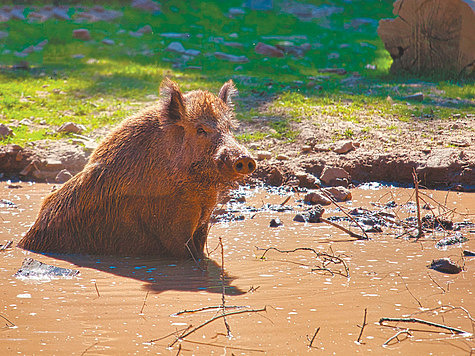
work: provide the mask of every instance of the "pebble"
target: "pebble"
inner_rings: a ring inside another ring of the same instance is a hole
[[[345,179],[349,180],[350,176],[348,172],[342,168],[338,167],[325,166],[320,177],[320,180],[324,182],[325,184],[329,184],[333,181],[337,179]]]
[[[84,131],[85,129],[85,127],[83,125],[74,123],[72,122],[67,122],[63,124],[57,129],[57,132],[61,132],[74,133],[78,134]]]
[[[245,56],[237,56],[229,54],[222,52],[214,52],[213,54],[216,58],[226,60],[235,63],[245,63],[249,62],[249,59]]]
[[[419,101],[419,102],[423,101],[424,97],[423,93],[419,92],[417,93],[403,97],[405,98],[402,99],[406,100]]]
[[[269,226],[272,227],[278,227],[283,225],[282,221],[278,218],[276,218],[271,220]]]
[[[144,34],[148,34],[153,32],[152,27],[150,25],[146,25],[142,27],[137,30],[136,32]]]
[[[87,41],[90,40],[91,40],[91,36],[89,30],[85,29],[75,29],[77,30],[73,30],[73,38]]]
[[[312,205],[318,205],[316,204],[325,205],[329,205],[331,204],[331,200],[325,196],[322,192],[318,191],[314,192],[311,192],[306,194],[304,198],[304,201]]]
[[[257,153],[256,151],[256,156],[257,160],[267,160],[272,158],[272,153],[268,151],[258,151]]]
[[[335,144],[333,151],[339,154],[345,154],[355,149],[355,146],[352,141],[340,141]]]
[[[349,189],[342,187],[343,186],[339,186],[337,187],[333,187],[321,189],[324,191],[329,194],[333,196],[337,202],[342,202],[347,201],[352,199],[352,195]]]
[[[103,44],[110,45],[114,45],[115,43],[115,41],[111,39],[104,39],[101,41]]]
[[[280,154],[276,156],[276,159],[279,160],[290,160],[290,157],[284,154]]]
[[[4,139],[6,137],[13,135],[13,131],[7,126],[3,124],[0,124],[0,138]]]
[[[257,54],[261,54],[270,57],[284,57],[284,52],[276,47],[271,45],[268,45],[261,42],[259,42],[255,47],[255,51]]]

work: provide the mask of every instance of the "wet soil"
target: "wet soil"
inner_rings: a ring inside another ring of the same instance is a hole
[[[463,250],[475,251],[474,229],[468,225],[459,230],[469,241],[437,249],[437,241],[450,235],[450,231],[427,234],[416,242],[412,239],[394,238],[400,232],[385,226],[382,233],[370,233],[370,240],[355,240],[342,231],[323,223],[305,223],[292,221],[296,213],[309,208],[300,202],[304,195],[282,190],[249,189],[239,192],[246,197],[219,207],[222,217],[212,226],[207,245],[209,259],[198,264],[192,261],[65,255],[45,255],[24,251],[16,247],[0,252],[0,280],[1,310],[0,343],[4,354],[173,354],[200,354],[304,354],[308,353],[339,354],[431,354],[444,355],[467,354],[475,348],[474,323],[467,311],[475,316],[474,279],[475,257],[463,257]],[[21,183],[21,187],[8,188],[0,186],[3,201],[0,205],[0,244],[13,239],[15,245],[33,222],[43,197],[52,189],[52,185],[36,183]],[[412,199],[413,190],[391,187],[377,189],[352,188],[353,201],[339,204],[349,210],[359,207],[373,210],[394,200],[392,212],[402,219],[414,215],[413,205],[405,203]],[[219,237],[224,245],[225,301],[227,306],[240,306],[248,309],[228,309],[232,311],[266,308],[265,312],[247,312],[226,317],[233,338],[228,338],[223,320],[219,319],[203,327],[169,349],[175,338],[174,333],[191,325],[195,327],[221,313],[215,309],[177,315],[179,311],[222,305],[221,254]],[[77,277],[36,279],[13,277],[27,256],[47,264],[81,271]],[[424,191],[438,201],[462,214],[473,214],[475,207],[474,193]],[[377,322],[384,317],[412,317],[464,330],[469,334],[457,334],[444,329],[421,324],[386,322],[384,327]],[[427,268],[431,260],[447,257],[464,268],[459,274],[445,274]],[[347,264],[328,263],[325,270],[314,269],[323,265],[315,252],[336,256]],[[342,215],[334,206],[327,207],[323,217]],[[410,336],[404,333],[385,346],[381,346],[399,331],[410,328]],[[473,215],[453,215],[453,223],[473,219]],[[268,227],[272,218],[279,218],[283,225],[275,228]],[[272,248],[283,250],[301,249],[290,254],[268,249],[263,259],[264,249]],[[339,221],[346,227],[358,231],[349,222]],[[366,310],[366,325],[358,342]],[[289,199],[281,210],[277,207],[290,195]]]

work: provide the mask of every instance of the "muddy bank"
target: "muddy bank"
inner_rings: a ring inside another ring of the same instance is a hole
[[[339,154],[329,149],[323,151],[313,147],[307,152],[293,152],[287,157],[271,156],[260,160],[258,169],[253,175],[251,182],[263,182],[274,186],[289,185],[314,188],[320,185],[347,185],[351,183],[376,181],[409,184],[413,182],[412,173],[415,168],[423,185],[428,187],[469,191],[475,191],[475,152],[469,149],[459,148],[437,148],[426,151],[403,149],[397,152],[384,153],[366,148],[359,147],[344,154]],[[61,141],[54,142],[38,142],[26,147],[15,145],[0,146],[0,170],[3,179],[35,180],[39,182],[62,183],[83,168],[92,150],[90,145],[79,145]],[[320,180],[325,167],[338,167],[344,169],[348,175],[340,180],[323,182]],[[259,152],[254,150],[253,154],[257,157]]]

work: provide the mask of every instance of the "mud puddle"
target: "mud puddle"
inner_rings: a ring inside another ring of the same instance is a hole
[[[436,244],[440,239],[452,236],[455,232],[443,231],[427,234],[418,240],[394,237],[405,232],[399,227],[382,226],[382,233],[369,233],[371,240],[355,240],[343,231],[324,223],[305,223],[293,221],[295,214],[309,208],[300,202],[304,194],[260,190],[241,190],[239,201],[230,201],[220,212],[228,216],[213,224],[207,246],[209,259],[200,263],[165,260],[84,256],[44,255],[27,252],[15,247],[0,252],[0,323],[1,354],[108,354],[236,354],[369,354],[433,354],[442,355],[469,354],[475,347],[473,332],[475,311],[474,280],[475,257],[463,257],[463,250],[475,251],[475,230],[463,221],[474,216],[454,214],[451,219],[462,227],[459,232],[469,241],[437,248]],[[21,187],[9,186],[2,181],[0,208],[0,245],[11,239],[15,245],[35,219],[42,198],[52,189],[51,185],[21,183]],[[390,203],[392,212],[401,220],[414,217],[414,207],[406,202],[414,199],[412,189],[380,187],[376,189],[352,189],[353,201],[339,204],[348,212],[358,207],[374,211]],[[79,276],[38,279],[14,277],[26,257],[57,267],[79,270]],[[427,198],[434,212],[438,212],[437,201],[462,214],[473,214],[475,210],[475,194],[424,190],[434,201]],[[182,330],[191,331],[222,312],[215,308],[223,304],[221,267],[224,257],[226,312],[242,312],[225,317],[232,337],[228,339],[227,330],[222,318],[209,323],[170,347]],[[431,260],[448,257],[464,269],[458,274],[441,273],[427,268]],[[440,327],[410,322],[385,321],[381,326],[380,318],[415,318],[468,332],[461,334]],[[335,206],[327,206],[324,217],[343,216]],[[338,223],[358,233],[358,228],[341,218]],[[270,219],[279,218],[283,225],[275,228],[269,227]],[[180,313],[201,308],[205,310]],[[223,252],[218,242],[222,238]]]

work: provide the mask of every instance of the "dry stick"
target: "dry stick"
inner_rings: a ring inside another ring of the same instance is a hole
[[[423,195],[437,204],[439,208],[443,208],[447,211],[444,213],[440,214],[440,216],[442,216],[449,213],[457,214],[463,216],[474,216],[475,214],[465,213],[461,213],[456,211],[456,207],[455,209],[451,209],[447,207],[447,206],[440,203],[430,196],[423,192],[420,192],[421,195]]]
[[[0,314],[0,317],[7,321],[7,322],[11,324],[12,325],[8,325],[7,323],[7,327],[15,327],[15,324],[13,323],[8,319],[4,316]]]
[[[366,325],[369,325],[366,323],[367,313],[367,308],[365,308],[364,318],[362,326],[359,328],[361,328],[359,336],[358,335],[357,343],[360,343],[361,337],[363,333],[363,331]]]
[[[185,328],[180,329],[173,332],[162,337],[156,339],[152,339],[147,343],[153,343],[164,339],[169,337],[170,336],[177,334],[178,332],[182,332],[183,333],[189,330],[192,326],[193,325],[190,325]]]
[[[314,248],[304,247],[296,248],[292,250],[281,250],[274,247],[270,247],[265,249],[256,247],[258,251],[259,250],[264,251],[260,259],[263,259],[266,254],[269,250],[273,250],[282,253],[292,253],[298,251],[310,251],[314,253],[319,257],[324,257],[323,265],[324,269],[329,270],[325,268],[325,262],[337,264],[341,263],[345,269],[345,274],[339,273],[349,278],[349,269],[345,261],[341,258],[337,256],[326,253],[318,252]]]
[[[436,286],[440,288],[443,292],[444,293],[446,293],[446,290],[437,283],[432,277],[428,271],[427,273],[428,277],[433,281],[431,282],[435,282],[433,283],[437,285]]]
[[[332,195],[328,193],[323,190],[320,191],[335,205],[349,218],[362,230],[366,240],[368,240],[370,239],[368,235],[366,233],[361,225],[349,214],[338,204]]]
[[[320,327],[318,327],[315,332],[308,346],[309,347],[311,348],[315,338],[318,333],[320,329]]]
[[[364,236],[357,234],[329,220],[322,218],[320,218],[321,221],[331,225],[345,232],[350,235],[350,236],[355,238],[358,240],[367,240],[368,238]]]
[[[441,324],[431,322],[416,318],[392,318],[384,317],[379,320],[379,324],[383,325],[384,326],[383,322],[387,321],[402,322],[407,322],[418,323],[436,327],[441,328],[460,334],[469,334],[466,331]]]
[[[224,307],[221,305],[217,306],[209,306],[196,309],[188,310],[183,310],[176,313],[174,313],[170,316],[176,316],[189,313],[201,312],[202,311],[214,309],[221,309]],[[242,309],[250,306],[227,306],[224,308],[229,309]]]
[[[94,284],[96,292],[98,296],[99,298],[100,296],[100,295],[97,285],[97,284],[94,280]]]
[[[398,273],[397,274],[401,279],[404,284],[406,289],[409,293],[414,299],[415,300],[416,300],[420,307],[420,308],[424,308],[423,307],[421,303],[412,293],[409,289],[403,277]]]
[[[179,355],[181,351],[182,345],[180,344],[177,352],[176,355],[177,356]]]
[[[142,314],[143,313],[143,309],[144,309],[147,298],[149,294],[149,291],[147,291],[147,292],[144,299],[142,307],[139,314]]]
[[[175,341],[168,346],[171,347],[176,344],[179,340],[182,340],[191,334],[203,327],[218,319],[229,316],[238,314],[247,313],[266,311],[266,307],[259,309],[249,309],[238,311],[228,313],[224,313],[216,316],[206,321],[198,326],[187,332],[182,333],[181,335],[177,337]]]
[[[280,206],[284,206],[291,198],[290,194],[280,205]]]
[[[222,314],[224,315],[226,306],[225,305],[225,287],[224,266],[224,250],[221,237],[219,237],[219,242],[221,249],[221,272],[222,292]],[[227,331],[227,337],[230,338],[232,337],[230,328],[225,317],[223,316],[223,320]]]
[[[387,346],[392,340],[397,339],[399,343],[400,341],[398,337],[400,336],[398,335],[404,334],[404,333],[410,336],[412,336],[412,335],[409,331],[409,329],[405,329],[405,330],[398,331],[395,335],[391,337],[382,344],[382,346]]]
[[[419,197],[419,183],[417,174],[414,168],[413,169],[413,174],[412,172],[415,189],[416,203],[417,210],[417,214],[418,232],[416,236],[416,241],[421,237],[423,236],[422,226],[421,215]]]
[[[13,240],[11,240],[7,241],[4,245],[0,245],[0,251],[3,251],[9,248],[13,244]]]
[[[81,354],[81,356],[85,355],[89,350],[90,349],[97,345],[99,342],[100,341],[96,342],[85,349]]]
[[[451,305],[443,305],[438,307],[426,310],[420,311],[414,314],[426,313],[430,312],[434,312],[438,310],[440,310],[440,314],[446,313],[451,311],[460,309],[461,310],[466,313],[467,317],[471,320],[472,328],[473,333],[475,333],[475,320],[471,315],[468,310],[463,307],[459,306],[455,307]],[[444,310],[444,308],[449,308],[451,309]]]

